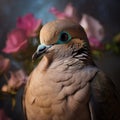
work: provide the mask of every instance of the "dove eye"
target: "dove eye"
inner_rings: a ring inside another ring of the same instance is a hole
[[[67,33],[62,33],[61,36],[60,40],[64,42],[68,40],[69,37]]]
[[[59,36],[59,38],[57,42],[57,44],[61,44],[66,43],[71,40],[71,37],[69,33],[65,32],[61,32]]]

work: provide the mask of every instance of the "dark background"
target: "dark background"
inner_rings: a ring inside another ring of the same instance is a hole
[[[32,12],[37,18],[41,18],[43,20],[43,24],[44,23],[55,19],[55,17],[47,11],[53,6],[57,7],[58,9],[62,11],[65,7],[68,2],[71,2],[76,8],[78,12],[78,15],[80,18],[83,13],[89,14],[101,22],[105,29],[105,41],[111,41],[112,37],[118,33],[120,32],[120,0],[73,0],[26,0],[0,0],[0,50],[4,47],[7,33],[13,28],[15,27],[16,20],[18,16],[23,16],[24,14]],[[109,53],[104,53],[103,57],[96,60],[97,65],[105,72],[106,72],[109,77],[113,80],[118,88],[119,90],[120,88],[120,56],[118,56],[108,52]],[[17,104],[16,109],[15,107],[14,118],[16,120],[22,120],[23,118],[22,116],[20,104]],[[22,91],[23,90],[19,91],[19,95],[17,97],[18,100],[17,103],[20,103],[20,98],[21,100],[20,94],[22,97]]]

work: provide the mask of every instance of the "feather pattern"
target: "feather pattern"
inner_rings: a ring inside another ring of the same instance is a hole
[[[116,88],[113,81],[106,76],[93,62],[88,41],[87,36],[83,28],[78,24],[70,21],[64,20],[55,20],[57,21],[50,22],[44,25],[40,32],[40,37],[42,45],[40,45],[35,53],[34,52],[33,59],[41,55],[44,56],[43,57],[37,66],[30,75],[29,79],[25,88],[23,99],[23,104],[25,115],[27,120],[86,120],[120,120],[120,97],[119,92]]]
[[[109,78],[101,71],[99,71],[91,82],[91,104],[94,117],[94,120],[119,120],[120,118],[120,95],[118,90],[117,90],[115,85],[110,78]]]

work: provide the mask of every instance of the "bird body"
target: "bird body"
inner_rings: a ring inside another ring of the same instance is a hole
[[[77,24],[70,21],[62,20],[56,20],[48,23],[42,28],[40,32],[40,36],[41,44],[33,56],[33,60],[34,59],[42,55],[44,56],[37,66],[30,75],[25,90],[23,100],[23,105],[26,117],[27,120],[86,120],[119,120],[120,116],[118,113],[120,112],[120,105],[119,96],[115,93],[116,91],[112,82],[108,80],[108,79],[101,70],[97,68],[93,61],[90,53],[90,49],[86,34],[81,26]]]

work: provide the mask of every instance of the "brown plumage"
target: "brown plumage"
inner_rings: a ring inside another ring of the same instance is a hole
[[[33,56],[34,61],[38,57],[42,55],[43,57],[37,66],[30,75],[29,79],[26,86],[23,99],[23,104],[25,115],[27,120],[120,120],[120,97],[112,81],[106,77],[102,71],[97,68],[92,59],[89,45],[88,40],[83,28],[79,24],[66,20],[55,20],[57,21],[50,22],[43,26],[40,32],[40,38],[41,44],[36,51]]]

